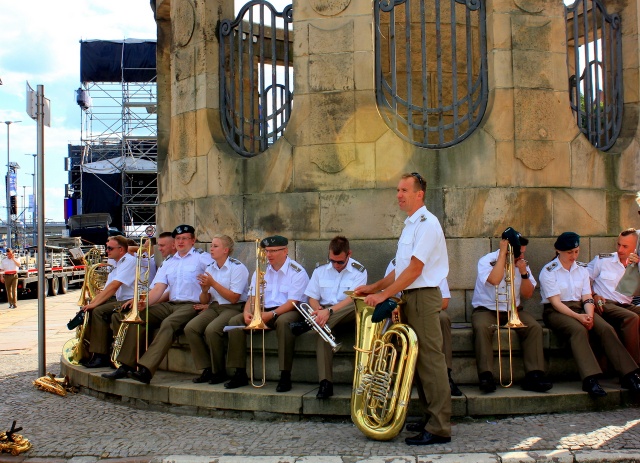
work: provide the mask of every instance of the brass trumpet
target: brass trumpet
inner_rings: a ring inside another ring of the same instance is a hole
[[[495,287],[496,310],[497,323],[496,327],[498,346],[499,380],[501,386],[507,388],[513,384],[512,345],[511,329],[526,328],[519,318],[516,302],[515,283],[515,267],[513,249],[510,243],[507,248],[507,252],[505,268],[505,292],[499,292],[499,285]],[[500,332],[500,316],[499,305],[504,302],[507,306],[507,323],[501,328],[506,328],[508,332],[509,364],[509,381],[505,384],[503,380],[502,354]]]

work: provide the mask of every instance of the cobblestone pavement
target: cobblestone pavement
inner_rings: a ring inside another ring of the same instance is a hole
[[[453,423],[453,435],[451,444],[423,447],[409,447],[404,444],[405,432],[391,442],[368,441],[350,422],[268,422],[189,416],[131,408],[83,394],[61,397],[35,389],[31,382],[37,377],[37,300],[19,302],[20,309],[8,310],[6,304],[0,305],[0,430],[8,429],[14,419],[24,429],[20,432],[33,443],[33,448],[21,457],[0,456],[0,461],[65,461],[85,463],[106,459],[112,461],[215,462],[226,463],[245,461],[276,462],[386,462],[469,461],[475,463],[505,461],[533,461],[546,458],[560,462],[603,461],[599,451],[606,451],[608,461],[640,461],[640,407],[592,413],[551,414],[500,418],[462,419]],[[60,372],[59,354],[62,344],[72,336],[65,325],[77,309],[78,290],[47,300],[47,371]]]

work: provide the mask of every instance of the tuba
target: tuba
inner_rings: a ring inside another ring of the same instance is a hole
[[[252,300],[253,313],[252,322],[243,329],[251,331],[250,342],[250,378],[252,386],[259,388],[266,384],[266,357],[264,335],[265,331],[271,329],[262,321],[261,313],[264,309],[264,291],[266,284],[265,277],[267,262],[265,249],[259,246],[260,241],[256,239],[256,267],[255,271],[256,275],[254,290],[254,295],[251,296]],[[262,379],[260,383],[256,383],[254,379],[253,344],[253,332],[257,330],[262,331]]]
[[[505,292],[500,292],[497,285],[495,290],[496,296],[496,312],[497,322],[496,326],[498,345],[499,381],[501,386],[507,388],[513,384],[512,347],[511,329],[526,328],[519,318],[516,304],[515,281],[515,268],[512,244],[508,244],[505,268]],[[509,363],[509,381],[506,383],[503,382],[502,354],[500,334],[500,315],[499,306],[501,302],[507,304],[507,323],[501,328],[506,328],[508,333]]]
[[[102,257],[98,248],[93,248],[84,256],[85,268],[85,276],[78,304],[81,307],[89,303],[104,288],[109,274],[114,266],[101,262]],[[88,326],[90,315],[85,312],[82,325],[76,328],[76,336],[65,343],[63,347],[63,357],[69,361],[72,365],[77,365],[90,357],[88,350],[89,342],[86,338],[86,331]]]
[[[385,441],[392,439],[400,432],[404,424],[410,400],[411,391],[418,351],[418,342],[416,334],[412,328],[398,321],[388,327],[390,320],[374,324],[371,320],[375,308],[366,304],[363,297],[357,296],[351,291],[344,292],[353,299],[356,307],[356,351],[354,377],[351,401],[351,418],[358,429],[370,439]],[[394,297],[400,306],[403,301]]]

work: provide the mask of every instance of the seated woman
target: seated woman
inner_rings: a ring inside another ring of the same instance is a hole
[[[547,327],[551,328],[561,338],[568,339],[583,382],[582,389],[594,398],[605,396],[606,392],[599,385],[597,378],[602,372],[589,343],[589,335],[593,334],[601,344],[607,357],[617,372],[622,375],[621,387],[640,393],[640,378],[636,373],[638,367],[618,338],[614,329],[598,315],[594,313],[595,306],[591,291],[587,263],[577,262],[580,236],[572,232],[564,232],[555,241],[556,258],[543,267],[539,278],[544,307],[543,319]]]
[[[243,263],[231,257],[234,246],[234,240],[226,235],[215,235],[212,240],[210,251],[213,261],[198,278],[202,291],[200,295],[200,304],[193,307],[201,312],[187,324],[184,329],[196,367],[203,370],[200,376],[193,379],[194,383],[208,382],[213,385],[226,381],[226,372],[224,360],[223,343],[221,336],[224,327],[232,317],[240,313],[247,298],[249,271]]]

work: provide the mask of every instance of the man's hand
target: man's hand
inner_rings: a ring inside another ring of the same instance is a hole
[[[592,317],[587,314],[577,314],[577,317],[580,322],[587,330],[591,330],[593,326],[593,317]]]
[[[634,253],[631,253],[628,258],[629,263],[633,263],[637,264],[639,261],[639,259],[638,254]]]
[[[602,315],[604,308],[605,300],[606,299],[601,296],[597,295],[594,295],[595,307],[595,313],[599,315]]]
[[[321,309],[313,312],[312,316],[314,317],[315,321],[320,327],[324,327],[328,320],[330,316],[329,311],[328,309],[322,309],[321,307]]]
[[[373,293],[374,291],[372,288],[373,285],[361,285],[363,286],[359,286],[354,289],[354,293],[357,295],[364,295]]]
[[[244,312],[244,319],[245,325],[249,325],[251,322],[253,318],[253,314],[248,312]]]
[[[129,299],[131,300],[126,301],[121,304],[121,309],[122,311],[129,310],[132,306],[133,303],[133,299]],[[144,310],[144,305],[141,309],[139,306],[139,310]]]
[[[91,306],[91,304],[88,304],[84,306],[81,308],[84,312],[86,312],[94,309],[96,307]]]
[[[528,262],[524,259],[522,258],[518,258],[515,262],[515,266],[516,266],[521,275],[523,275],[527,273],[527,266]]]
[[[510,242],[506,239],[501,239],[499,246],[499,254],[506,255],[509,243]]]
[[[373,294],[369,294],[369,295],[365,297],[364,302],[368,305],[372,307],[374,307],[380,303],[386,300],[387,298],[386,294],[383,292],[378,292],[380,293]]]
[[[210,306],[207,304],[194,304],[194,310],[198,312],[201,312],[208,308]]]

